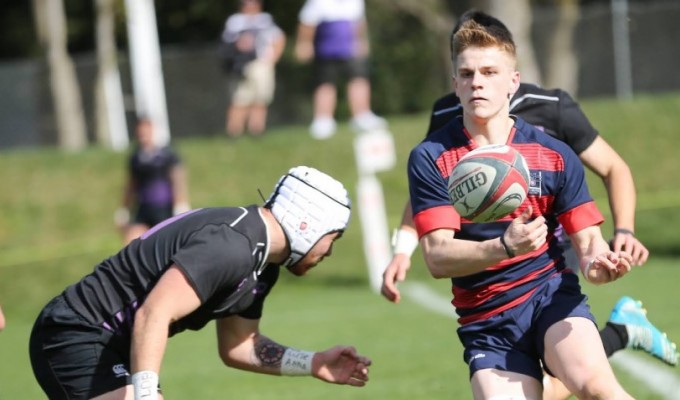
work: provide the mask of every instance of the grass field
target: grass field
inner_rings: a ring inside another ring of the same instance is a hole
[[[182,334],[171,340],[160,378],[167,398],[314,399],[470,399],[466,368],[455,330],[455,318],[427,311],[409,297],[396,307],[370,291],[362,250],[360,223],[356,212],[346,235],[335,247],[334,256],[303,280],[284,274],[267,304],[262,324],[263,332],[281,343],[308,349],[321,349],[338,344],[352,344],[374,360],[369,385],[362,389],[327,385],[313,379],[261,376],[221,367],[217,354],[213,329]],[[4,184],[0,199],[0,300],[8,320],[8,328],[0,334],[0,399],[42,399],[42,395],[32,376],[27,354],[27,340],[32,321],[45,302],[120,247],[120,239],[112,224],[112,214],[120,201],[125,155],[94,148],[74,155],[51,150],[7,152],[0,154],[0,178]],[[624,293],[643,300],[653,321],[671,337],[680,340],[680,319],[671,296],[680,281],[680,216],[680,184],[677,176],[680,166],[675,147],[680,119],[680,95],[641,97],[629,104],[595,99],[582,105],[606,139],[619,151],[633,169],[639,193],[638,236],[653,250],[650,262],[621,281],[601,287],[585,286],[596,316],[604,322],[612,305]],[[308,164],[332,174],[347,184],[353,196],[357,177],[352,149],[352,133],[344,126],[329,142],[312,141],[302,126],[272,130],[266,138],[228,142],[220,135],[175,143],[189,170],[192,205],[196,207],[261,203],[257,188],[267,195],[280,175],[293,165]],[[389,117],[398,150],[396,169],[380,174],[391,228],[397,226],[407,186],[403,172],[409,150],[422,136],[427,123],[427,115]],[[436,293],[448,299],[449,282],[430,279],[420,256],[415,256],[410,281],[425,283]],[[626,388],[638,399],[664,399],[651,388],[617,368],[617,373]],[[602,210],[608,210],[602,184],[589,176],[591,190]],[[680,380],[680,370],[668,368],[639,352],[627,351],[664,368]],[[602,229],[608,236],[612,226],[607,222]]]

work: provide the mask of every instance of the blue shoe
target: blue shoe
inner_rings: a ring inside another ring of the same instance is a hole
[[[628,339],[627,348],[638,349],[644,350],[655,357],[672,366],[677,365],[679,356],[675,343],[671,342],[667,337],[665,333],[661,333],[646,317],[647,310],[642,307],[642,303],[624,295],[615,305],[610,315],[609,322],[625,326],[628,334]]]

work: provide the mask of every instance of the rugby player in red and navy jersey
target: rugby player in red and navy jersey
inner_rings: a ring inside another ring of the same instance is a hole
[[[332,246],[345,230],[350,217],[350,201],[343,184],[313,168],[295,167],[281,178],[264,206],[209,208],[192,210],[162,222],[125,247],[117,254],[97,265],[92,273],[67,288],[44,308],[37,319],[30,338],[30,356],[34,374],[49,399],[161,399],[158,374],[169,337],[186,330],[200,330],[211,320],[216,320],[219,354],[225,365],[258,373],[277,375],[309,375],[330,383],[364,386],[368,379],[369,358],[359,355],[352,346],[337,346],[321,352],[302,351],[279,344],[259,332],[259,324],[265,299],[277,280],[280,268],[284,267],[297,276],[303,276],[332,252]]]
[[[632,256],[624,251],[611,251],[599,228],[603,219],[588,192],[582,165],[577,155],[565,144],[510,114],[510,99],[519,87],[519,73],[516,69],[515,45],[507,29],[483,25],[469,19],[463,23],[452,39],[455,91],[461,102],[463,114],[432,133],[411,152],[408,164],[409,187],[413,216],[427,266],[434,278],[452,278],[454,296],[453,303],[460,318],[459,337],[464,346],[464,358],[470,369],[471,384],[474,397],[542,398],[542,374],[543,368],[561,380],[569,390],[579,398],[630,398],[617,381],[608,362],[592,315],[580,289],[578,277],[566,265],[554,231],[561,224],[572,240],[584,278],[595,284],[605,284],[621,277],[631,270]],[[447,189],[448,176],[456,162],[469,151],[487,144],[508,144],[522,153],[528,162],[532,178],[527,201],[510,216],[493,223],[478,224],[461,218],[451,205]]]

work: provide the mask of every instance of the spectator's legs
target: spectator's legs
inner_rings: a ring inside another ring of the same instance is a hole
[[[336,106],[337,98],[337,91],[335,85],[328,83],[322,83],[316,89],[314,95],[314,118],[333,118]]]
[[[350,80],[348,84],[348,98],[351,114],[352,112],[352,128],[359,132],[385,128],[388,125],[384,119],[374,114],[371,110],[371,89],[369,80],[363,77],[357,77]]]
[[[246,121],[247,115],[247,108],[243,106],[235,105],[232,104],[228,109],[226,125],[227,127],[227,133],[230,137],[234,138],[240,136],[243,132],[245,128]]]
[[[337,101],[337,90],[334,84],[328,83],[321,83],[316,89],[314,95],[314,119],[310,127],[310,132],[313,137],[317,139],[326,139],[330,137],[335,133],[336,125],[334,118],[334,114]]]
[[[371,110],[371,89],[369,80],[362,77],[357,77],[352,79],[348,82],[347,91],[349,106],[352,116],[356,116]]]
[[[255,136],[259,136],[265,132],[266,126],[266,121],[268,109],[267,105],[263,104],[255,104],[250,107],[250,111],[248,121],[248,130],[251,134]]]

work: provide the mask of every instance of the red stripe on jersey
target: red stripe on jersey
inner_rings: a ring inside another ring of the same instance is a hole
[[[539,249],[533,251],[520,256],[518,256],[504,260],[490,267],[486,268],[486,270],[499,270],[504,268],[509,265],[517,263],[530,258],[536,257],[544,252],[546,252],[548,248],[548,243],[552,240],[553,234],[547,236],[546,241]]]
[[[517,280],[509,282],[502,282],[482,287],[476,290],[468,290],[454,286],[452,290],[454,297],[452,303],[455,307],[469,309],[478,307],[500,293],[504,292],[511,288],[516,287],[533,280],[538,276],[547,270],[554,267],[556,262],[552,261],[540,269],[534,270]],[[492,310],[495,314],[502,311],[501,308]]]
[[[419,238],[431,231],[438,229],[445,229],[460,230],[460,217],[452,206],[438,206],[421,211],[414,216],[414,221]]]
[[[543,146],[537,143],[520,144],[514,143],[511,145],[518,150],[524,157],[530,170],[540,170],[553,172],[558,171],[564,171],[565,167],[564,160],[561,154],[556,151]]]
[[[463,325],[482,320],[487,319],[526,301],[539,287],[533,289],[519,297],[507,303],[502,306],[495,309],[469,315],[458,319],[458,324]]]
[[[464,147],[452,148],[444,152],[437,158],[435,162],[438,169],[443,178],[447,179],[451,174],[453,168],[463,156],[473,150],[472,146],[466,146]]]
[[[558,220],[563,226],[567,234],[572,234],[590,226],[599,225],[604,221],[604,218],[594,202],[594,200],[580,205],[558,216]]]

